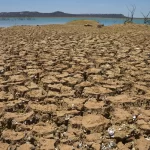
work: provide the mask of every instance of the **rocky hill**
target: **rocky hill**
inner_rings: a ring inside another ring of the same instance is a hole
[[[25,11],[21,12],[2,12],[0,13],[0,17],[96,17],[111,18],[123,18],[126,17],[122,14],[72,14],[66,13],[59,11],[54,12],[50,13],[33,12],[28,11]]]

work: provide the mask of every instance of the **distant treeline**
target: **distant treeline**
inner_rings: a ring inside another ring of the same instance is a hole
[[[0,13],[0,17],[95,17],[110,18],[127,18],[122,14],[71,14],[58,11],[51,13],[44,13],[36,12],[24,11],[22,12],[2,12]]]

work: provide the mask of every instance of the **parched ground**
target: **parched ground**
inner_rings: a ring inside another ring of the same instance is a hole
[[[82,25],[67,24],[69,25],[28,26],[19,26],[7,28],[0,28],[0,150],[75,150],[134,150],[150,150],[150,46],[150,26],[130,24],[131,25],[118,25],[100,28],[92,27],[85,27]]]

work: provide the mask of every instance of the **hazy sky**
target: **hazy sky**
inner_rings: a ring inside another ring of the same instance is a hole
[[[147,15],[150,10],[150,0],[0,0],[0,12],[19,11],[31,11],[48,12],[61,11],[69,13],[121,13],[127,16],[128,14],[128,10],[126,6],[131,7],[131,5],[136,5],[136,9],[135,16],[138,17],[142,17],[141,12],[142,12]]]

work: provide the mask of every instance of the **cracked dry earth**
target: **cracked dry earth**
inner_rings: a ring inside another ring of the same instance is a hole
[[[19,26],[7,28],[0,28],[0,150],[101,150],[150,150],[150,55],[150,26],[138,25],[118,25],[100,28],[69,25],[29,26]]]

